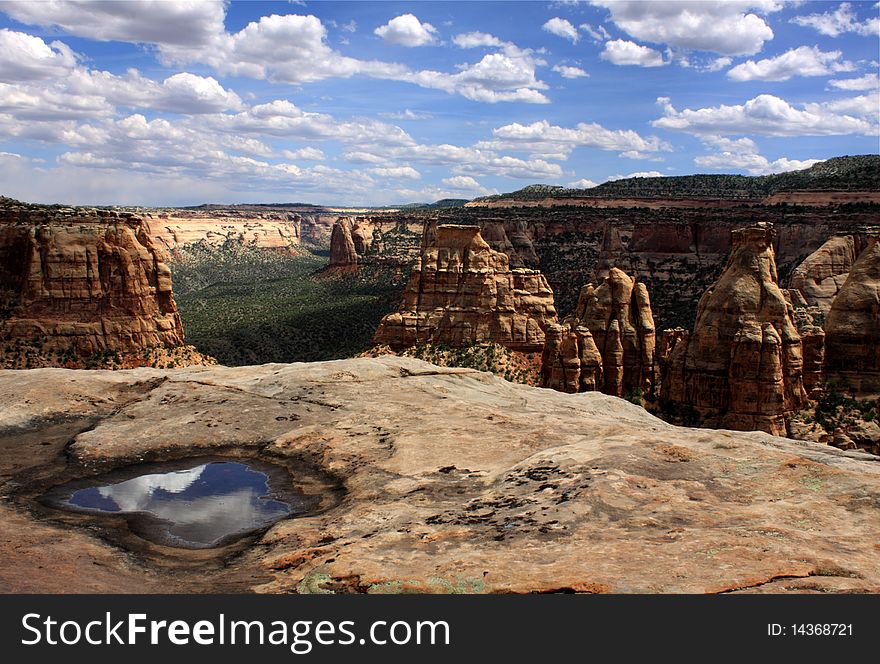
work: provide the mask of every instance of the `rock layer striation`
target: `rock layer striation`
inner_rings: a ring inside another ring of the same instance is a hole
[[[656,343],[654,322],[647,290],[644,284],[637,282],[620,269],[612,268],[600,285],[587,284],[581,291],[575,315],[565,321],[564,326],[554,326],[548,333],[542,363],[542,386],[567,392],[576,392],[597,390],[616,396],[639,394],[651,395],[656,381],[655,350]]]
[[[662,386],[661,401],[665,410],[674,417],[695,418],[705,425],[742,430],[761,430],[780,435],[787,434],[789,416],[805,404],[802,345],[794,320],[792,308],[779,287],[773,248],[774,232],[771,224],[759,224],[732,232],[732,250],[719,280],[700,298],[693,332],[671,345]]]
[[[467,346],[491,340],[516,351],[539,352],[543,349],[546,325],[557,322],[553,293],[540,271],[527,269],[511,269],[507,255],[494,250],[485,242],[477,226],[441,225],[413,268],[399,311],[388,315],[381,321],[373,340],[375,345],[387,345],[394,349],[430,343],[458,347]]]

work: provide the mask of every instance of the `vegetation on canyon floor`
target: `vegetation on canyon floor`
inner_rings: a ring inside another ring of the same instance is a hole
[[[409,271],[381,265],[357,272],[340,274],[320,274],[328,259],[305,249],[296,257],[256,249],[229,242],[217,248],[204,244],[188,246],[187,254],[173,264],[175,296],[184,325],[187,341],[223,364],[234,366],[275,362],[319,361],[351,357],[369,348],[373,333],[382,317],[396,308]]]

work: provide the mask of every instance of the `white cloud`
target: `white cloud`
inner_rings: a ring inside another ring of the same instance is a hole
[[[553,17],[543,24],[542,29],[547,32],[571,41],[573,43],[577,43],[580,37],[576,27],[567,20],[559,17]]]
[[[211,0],[168,2],[160,0],[143,0],[139,2],[109,2],[98,0],[53,0],[44,2],[22,1],[3,1],[0,10],[21,23],[57,28],[69,34],[101,41],[116,41],[190,47],[208,45],[224,28],[225,4],[224,0]]]
[[[870,73],[858,78],[829,80],[829,84],[833,87],[844,90],[856,91],[869,90],[880,88],[880,80],[877,73]]]
[[[599,185],[598,184],[588,179],[582,179],[572,182],[567,185],[569,188],[582,189],[587,189],[592,188]]]
[[[402,111],[396,112],[380,112],[379,116],[390,119],[397,120],[426,120],[435,117],[431,113],[419,111],[414,111],[407,108]]]
[[[588,34],[594,41],[598,43],[610,38],[610,35],[604,27],[600,25],[593,27],[592,25],[585,23],[579,24],[579,29]]]
[[[474,32],[464,33],[455,35],[452,40],[455,45],[461,48],[492,47],[501,47],[506,43],[491,34],[476,31]]]
[[[140,27],[132,17],[141,16],[143,5],[135,3],[37,3],[39,7],[31,11],[31,4],[9,3],[13,14],[38,24],[57,25],[70,33],[100,39],[116,39],[157,44],[160,59],[165,65],[206,64],[221,74],[297,84],[362,75],[380,79],[403,81],[488,103],[505,102],[550,103],[541,91],[548,87],[536,77],[535,67],[544,63],[533,56],[532,51],[480,34],[470,38],[501,49],[501,53],[492,53],[475,63],[460,65],[457,72],[415,71],[403,64],[373,60],[361,60],[343,55],[328,45],[326,28],[316,16],[270,15],[251,22],[236,33],[226,33],[223,27],[225,3],[193,3],[199,7],[187,9],[182,6],[172,11],[170,2],[145,3],[156,6],[156,15],[167,21],[192,20],[194,33],[188,36],[176,23],[164,33],[155,29],[152,18]],[[389,22],[382,31],[386,39],[414,45],[435,34],[434,27],[404,15]],[[89,27],[91,21],[104,21],[106,25]],[[57,16],[46,8],[59,7]]]
[[[803,105],[807,111],[818,114],[829,113],[841,113],[867,119],[874,125],[872,133],[876,133],[880,122],[880,90],[875,90],[868,94],[851,97],[820,103],[810,103]]]
[[[616,65],[636,65],[644,67],[653,67],[662,66],[669,63],[664,61],[661,53],[648,47],[624,40],[612,40],[605,43],[605,48],[599,57]]]
[[[657,171],[639,171],[624,175],[619,174],[608,177],[608,181],[614,181],[632,178],[644,178],[665,177],[664,174]]]
[[[855,64],[841,59],[842,55],[841,51],[822,52],[818,47],[800,46],[775,57],[756,61],[749,60],[730,69],[727,73],[728,77],[736,81],[762,80],[767,81],[785,81],[795,76],[822,76],[837,72],[853,71]]]
[[[473,177],[460,175],[442,179],[442,184],[454,190],[464,192],[475,192],[482,193],[487,190],[476,180]]]
[[[608,8],[615,25],[635,39],[679,48],[714,52],[723,55],[751,55],[760,51],[765,41],[773,39],[773,31],[765,20],[754,12],[767,13],[781,9],[782,2],[775,0],[732,0],[693,2],[685,0],[665,0],[661,2],[644,2],[636,0],[595,0],[592,4]]]
[[[424,87],[444,90],[451,93],[457,93],[471,100],[492,103],[503,101],[515,101],[529,103],[549,103],[549,99],[539,91],[549,87],[537,78],[535,68],[537,63],[529,51],[493,53],[487,54],[477,63],[462,66],[459,72],[454,74],[425,70],[408,74],[398,78]]]
[[[422,46],[435,43],[438,31],[429,22],[422,23],[415,15],[407,13],[393,18],[386,24],[376,28],[374,33],[390,44],[412,47]]]
[[[588,147],[611,151],[621,151],[634,150],[648,152],[664,151],[671,149],[669,145],[655,137],[643,137],[633,130],[611,130],[594,123],[580,123],[573,128],[568,128],[550,124],[546,119],[527,125],[512,123],[493,130],[493,140],[480,142],[477,146],[500,150],[528,151],[532,153],[554,153],[568,155],[575,147]]]
[[[41,80],[63,76],[76,66],[76,56],[68,46],[57,40],[48,45],[40,38],[23,33],[5,29],[0,29],[0,51],[3,55],[0,59],[0,81],[9,82],[19,82]]]
[[[876,124],[848,115],[840,115],[821,105],[806,106],[804,110],[797,109],[784,100],[764,93],[740,105],[721,105],[708,108],[677,110],[672,106],[668,98],[659,98],[658,103],[663,107],[663,117],[651,122],[654,127],[700,135],[736,135],[751,134],[773,136],[785,136],[871,134],[876,131]]]
[[[378,176],[386,178],[401,179],[420,179],[421,175],[417,170],[409,166],[397,166],[395,167],[378,167],[369,169],[369,172]]]
[[[749,138],[730,139],[718,136],[707,136],[702,139],[705,146],[716,151],[712,154],[699,156],[693,160],[696,165],[707,168],[726,170],[745,170],[751,175],[760,175],[805,169],[820,161],[819,159],[795,160],[782,157],[771,162],[759,152],[758,146]]]
[[[551,70],[560,74],[563,78],[572,79],[580,78],[589,76],[588,73],[579,67],[562,65],[555,65]]]
[[[826,12],[794,17],[791,22],[801,26],[810,27],[822,34],[832,37],[837,37],[845,33],[854,33],[864,36],[875,36],[880,34],[880,19],[876,15],[862,22],[858,21],[850,3],[842,3],[832,12]]]
[[[281,153],[284,158],[292,160],[317,161],[322,161],[326,159],[326,156],[322,150],[312,147],[305,147],[294,151],[285,150]]]

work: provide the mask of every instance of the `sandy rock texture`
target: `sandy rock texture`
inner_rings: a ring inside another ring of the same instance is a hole
[[[792,305],[788,303],[779,287],[773,246],[774,230],[771,224],[761,223],[732,232],[732,250],[721,277],[700,299],[693,332],[671,347],[661,391],[661,403],[673,416],[678,408],[696,411],[706,425],[745,430],[762,430],[778,435],[787,434],[789,416],[806,404],[806,395],[803,385],[803,356],[802,343],[794,321]]]
[[[880,461],[865,454],[754,433],[679,428],[662,422],[631,403],[599,393],[570,394],[518,385],[469,369],[440,368],[412,358],[385,356],[324,363],[107,372],[48,369],[0,373],[0,530],[0,587],[4,589],[129,592],[161,588],[165,591],[346,592],[797,592],[880,592]],[[250,455],[274,462],[308,460],[337,477],[342,494],[332,507],[311,516],[282,521],[232,555],[188,560],[179,551],[135,546],[131,538],[118,540],[93,525],[71,524],[27,501],[34,484],[50,482],[53,472],[90,474],[139,460],[173,459],[206,454]]]
[[[825,323],[825,372],[826,380],[845,385],[853,393],[865,395],[880,395],[880,236],[869,238],[868,245],[853,264],[843,285],[834,300]]]
[[[508,255],[492,249],[482,237],[478,227],[466,225],[439,225],[417,262],[405,290],[400,310],[386,316],[381,322],[374,336],[374,344],[398,349],[429,343],[460,347],[491,340],[511,349],[524,352],[543,351],[546,324],[557,322],[553,293],[540,271],[521,268],[511,269]]]
[[[652,396],[656,375],[655,357],[656,334],[648,293],[645,285],[636,281],[618,268],[613,268],[599,285],[587,284],[581,291],[575,315],[565,320],[565,326],[548,330],[542,361],[542,386],[568,392],[596,390],[615,396],[642,393]]]

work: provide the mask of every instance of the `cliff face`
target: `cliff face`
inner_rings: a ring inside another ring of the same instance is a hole
[[[346,218],[342,218],[337,220],[333,227],[330,239],[330,252],[329,267],[333,268],[346,267],[355,267],[360,261],[359,256],[354,241],[352,230],[353,225],[350,219]]]
[[[829,311],[825,325],[825,348],[824,367],[826,380],[839,383],[855,394],[880,394],[880,238],[874,236],[868,240],[868,245],[853,264]]]
[[[769,224],[759,224],[732,232],[732,251],[720,279],[700,299],[693,334],[678,339],[671,347],[662,384],[661,403],[673,416],[680,410],[694,410],[704,425],[742,430],[761,430],[780,435],[787,433],[789,415],[804,406],[806,399],[802,377],[802,344],[795,325],[792,308],[779,287],[773,248],[774,231]]]
[[[602,207],[572,207],[565,201],[554,207],[512,207],[499,209],[472,207],[423,211],[404,211],[375,214],[367,221],[375,228],[388,229],[404,224],[412,230],[424,226],[427,237],[434,226],[446,224],[475,224],[490,247],[509,255],[511,267],[540,269],[553,290],[557,309],[566,315],[574,312],[581,287],[587,280],[597,284],[615,266],[636,277],[650,291],[657,328],[692,327],[697,303],[702,293],[719,278],[731,249],[730,231],[764,220],[772,222],[777,231],[773,246],[780,277],[787,284],[790,272],[833,235],[858,235],[864,228],[877,225],[878,204],[857,204],[818,206],[765,205],[738,201],[638,201],[602,200]],[[419,235],[412,233],[398,235],[393,255],[402,262],[415,260],[424,246]],[[370,254],[381,258],[392,253],[385,248],[373,246]]]
[[[638,392],[652,394],[655,381],[655,328],[648,293],[644,284],[638,283],[618,268],[612,268],[606,278],[597,286],[588,283],[581,291],[575,316],[566,320],[567,329],[554,329],[549,335],[543,358],[542,385],[567,392],[598,390],[616,397]]]
[[[170,268],[160,259],[143,217],[110,211],[41,207],[9,204],[0,209],[0,337],[4,367],[74,365],[101,355],[145,357],[154,349],[174,350],[184,348],[183,328],[172,293]],[[197,362],[204,360],[189,348],[184,354]],[[130,365],[132,359],[119,361]]]
[[[542,274],[536,270],[517,269],[511,270],[507,256],[490,248],[475,226],[441,225],[413,269],[412,275],[405,290],[400,311],[388,315],[381,322],[374,337],[374,345],[390,345],[394,349],[429,343],[458,347],[467,346],[484,341],[493,341],[514,350],[527,352],[542,351],[544,343],[544,330],[548,323],[556,323],[553,294]]]
[[[228,210],[194,211],[176,210],[170,213],[165,211],[145,218],[155,249],[162,261],[174,261],[191,245],[201,242],[211,246],[220,246],[229,242],[260,249],[272,250],[287,255],[296,255],[301,241],[301,218],[298,214],[278,212],[261,213],[248,211]]]
[[[862,236],[853,234],[832,237],[793,270],[790,280],[790,289],[795,292],[804,306],[817,306],[822,313],[827,314],[835,298],[846,280],[848,274],[865,243]]]

